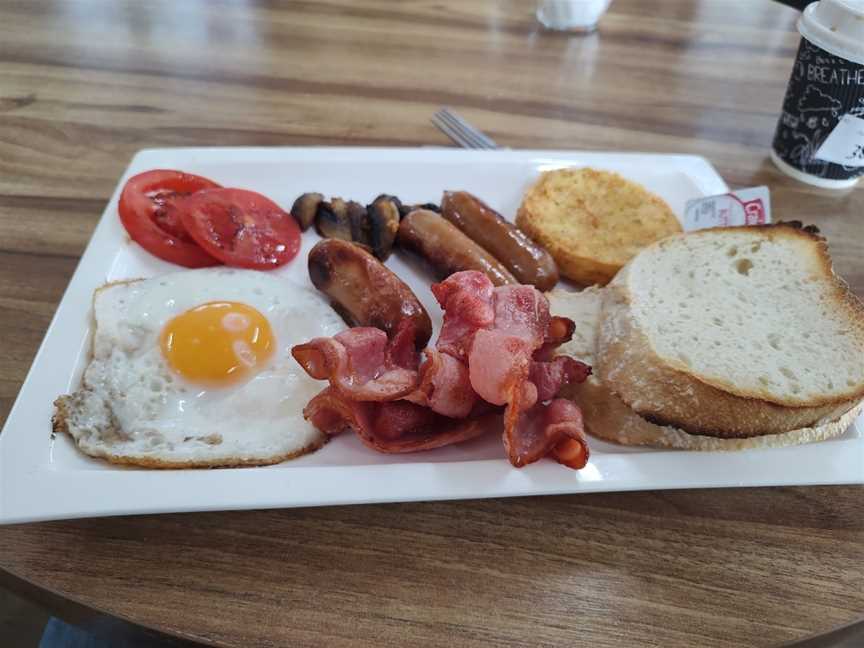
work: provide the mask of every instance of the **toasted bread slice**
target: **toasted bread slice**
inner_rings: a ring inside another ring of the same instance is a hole
[[[628,407],[606,386],[595,379],[580,385],[575,385],[568,395],[581,408],[586,429],[592,436],[623,445],[638,445],[700,451],[732,451],[761,448],[783,447],[826,440],[843,434],[860,414],[864,405],[860,402],[835,418],[817,422],[810,426],[779,433],[740,438],[723,438],[689,433],[679,428],[655,424],[647,420]]]
[[[760,436],[741,438],[723,438],[693,434],[675,427],[658,425],[647,420],[631,409],[593,374],[585,383],[568,386],[563,396],[571,398],[580,406],[587,431],[593,436],[624,445],[641,445],[703,451],[726,451],[794,445],[823,440],[842,434],[861,412],[862,403],[858,403],[846,411],[813,426]],[[592,365],[595,360],[595,340],[598,329],[605,289],[591,288],[578,293],[558,289],[547,294],[553,314],[569,317],[576,322],[576,331],[572,340],[561,347],[560,352]]]
[[[728,438],[780,433],[837,418],[864,397],[864,306],[833,273],[824,239],[796,227],[777,225],[710,229],[668,238],[642,251],[620,272],[604,295],[595,368],[600,379],[631,408],[649,421],[676,426],[693,433]]]
[[[606,284],[624,264],[642,248],[664,237],[682,231],[679,222],[667,203],[643,187],[613,172],[584,168],[567,168],[547,172],[526,192],[515,222],[522,230],[548,250],[555,260],[562,275],[581,285]]]

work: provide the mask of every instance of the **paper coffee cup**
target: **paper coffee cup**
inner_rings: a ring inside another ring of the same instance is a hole
[[[840,188],[853,186],[864,173],[864,0],[820,0],[809,5],[804,11],[798,25],[802,36],[772,145],[771,157],[780,170],[801,181],[823,187]]]

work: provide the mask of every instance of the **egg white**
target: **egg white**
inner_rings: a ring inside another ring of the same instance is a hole
[[[332,336],[346,326],[318,292],[285,279],[261,272],[220,267],[178,272],[150,279],[112,284],[99,289],[94,296],[94,330],[92,358],[85,371],[80,391],[58,400],[58,410],[67,430],[84,453],[123,463],[150,466],[211,466],[274,463],[321,446],[324,436],[302,418],[302,408],[325,385],[308,377],[289,353],[292,346],[318,336]],[[276,341],[275,352],[262,369],[244,383],[209,390],[187,382],[169,367],[160,349],[159,336],[166,322],[185,311],[210,301],[240,301],[260,311],[268,319]]]

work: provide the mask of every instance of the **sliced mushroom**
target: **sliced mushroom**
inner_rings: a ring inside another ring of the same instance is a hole
[[[438,213],[441,213],[441,207],[434,203],[425,203],[423,204],[406,205],[402,204],[399,206],[400,217],[403,218],[413,211],[421,209],[431,211]]]
[[[373,203],[380,200],[385,199],[392,201],[400,212],[400,214],[403,209],[403,204],[401,200],[397,197],[393,195],[389,194],[382,193],[377,196],[373,201]]]
[[[390,256],[399,226],[400,219],[399,210],[400,201],[394,197],[383,194],[373,201],[367,208],[370,225],[370,238],[371,246],[376,257],[383,261]]]
[[[344,216],[347,217],[348,209],[348,203],[339,197],[333,197],[330,202],[331,207],[340,217]]]
[[[330,202],[322,201],[318,206],[315,218],[315,224],[316,230],[322,237],[339,239],[348,241],[352,240],[351,226],[346,203],[340,198],[334,198]]]
[[[371,222],[366,207],[355,201],[349,201],[347,204],[347,213],[349,218],[352,240],[357,243],[371,249]]]
[[[420,204],[414,206],[412,210],[417,209],[423,209],[431,211],[438,213],[441,213],[441,206],[437,204],[433,203],[426,203]]]
[[[296,199],[290,211],[291,214],[298,224],[302,232],[307,230],[314,222],[319,204],[323,201],[323,195],[319,193],[304,193]]]

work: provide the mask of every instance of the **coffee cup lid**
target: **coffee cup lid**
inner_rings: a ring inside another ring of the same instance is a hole
[[[864,0],[821,0],[806,6],[798,25],[800,32],[807,40],[830,53],[856,63],[864,64]]]

